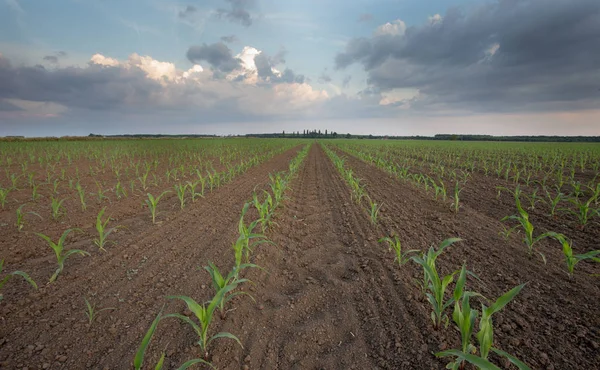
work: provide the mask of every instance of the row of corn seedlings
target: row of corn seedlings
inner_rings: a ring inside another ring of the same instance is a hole
[[[331,160],[338,171],[342,176],[350,187],[352,192],[351,196],[359,206],[364,198],[366,199],[367,207],[366,209],[372,224],[376,225],[378,221],[378,218],[382,205],[374,201],[367,193],[365,189],[365,185],[361,183],[361,180],[355,177],[352,169],[346,167],[343,158],[341,158],[331,149],[325,145],[323,147],[326,153]]]
[[[250,262],[252,249],[260,244],[271,243],[267,238],[264,233],[270,225],[275,209],[280,206],[285,191],[289,186],[290,179],[295,176],[308,152],[310,145],[306,145],[290,163],[288,171],[269,176],[270,180],[269,187],[272,193],[264,191],[265,196],[263,202],[259,201],[256,191],[253,195],[252,201],[244,204],[238,224],[238,230],[239,236],[233,244],[234,256],[234,263],[230,271],[225,274],[220,271],[216,265],[209,261],[208,265],[204,267],[211,277],[214,293],[213,297],[205,303],[199,303],[189,296],[167,296],[168,300],[182,300],[195,317],[195,321],[188,317],[177,313],[163,314],[164,306],[156,317],[142,340],[134,359],[134,366],[137,370],[142,368],[146,351],[161,321],[170,318],[176,318],[187,324],[194,330],[198,339],[197,343],[202,351],[202,357],[189,360],[178,368],[185,369],[192,365],[200,363],[215,367],[210,363],[209,346],[216,339],[225,338],[233,340],[243,347],[238,337],[228,332],[220,332],[212,335],[213,318],[216,311],[220,313],[221,318],[225,319],[227,313],[232,310],[225,307],[231,299],[237,296],[244,295],[254,300],[252,296],[240,289],[249,280],[240,276],[242,271],[248,268],[261,268],[257,265]],[[248,211],[253,204],[260,216],[255,220],[247,224],[245,218]],[[166,354],[163,352],[154,368],[161,369],[164,365]],[[260,225],[262,233],[255,231]]]

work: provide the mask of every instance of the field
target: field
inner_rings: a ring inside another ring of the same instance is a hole
[[[600,369],[600,255],[598,241],[600,237],[600,145],[589,144],[501,143],[359,140],[232,139],[156,140],[0,142],[0,282],[0,369],[127,369],[136,367],[153,368],[161,362],[166,370],[182,367],[230,369],[442,369],[455,360],[455,368],[476,368]]]

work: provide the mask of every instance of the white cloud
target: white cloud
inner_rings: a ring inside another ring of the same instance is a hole
[[[379,26],[374,33],[376,36],[389,35],[396,36],[400,35],[404,35],[407,27],[404,21],[397,19],[391,23],[389,22]]]
[[[440,14],[436,14],[432,16],[430,16],[429,15],[428,20],[431,25],[434,25],[439,23],[442,22],[443,18]]]

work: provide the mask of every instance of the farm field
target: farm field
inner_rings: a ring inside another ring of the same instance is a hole
[[[458,356],[449,350],[468,352],[470,362],[486,356],[491,368],[517,368],[518,359],[533,369],[600,369],[600,265],[594,250],[600,249],[600,146],[589,144],[536,144],[353,140],[234,139],[205,139],[197,140],[121,140],[57,142],[0,142],[0,260],[4,260],[0,294],[0,369],[130,369],[141,362],[140,346],[151,338],[143,356],[143,368],[153,368],[162,360],[166,369],[176,369],[193,359],[203,359],[220,369],[443,369]],[[204,345],[199,315],[202,307],[192,304],[189,298],[199,303],[212,300],[214,310],[205,340],[218,333],[230,333]],[[61,270],[48,240],[55,242],[69,229],[61,256],[72,249]],[[475,310],[471,329],[458,330],[456,313]],[[482,303],[497,309],[482,335]],[[210,276],[216,265],[227,280],[218,290]],[[21,275],[6,275],[15,271],[25,272],[37,284],[37,290]],[[402,245],[399,261],[390,247],[397,239]],[[435,259],[429,249],[436,250],[448,238],[453,238]],[[97,230],[97,216],[107,233],[105,242]],[[502,304],[492,304],[507,292],[514,293]],[[448,284],[445,293],[437,286],[445,277]],[[438,316],[426,295],[439,304]],[[191,368],[211,368],[197,362]]]

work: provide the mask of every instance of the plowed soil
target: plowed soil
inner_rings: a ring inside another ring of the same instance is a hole
[[[518,235],[505,239],[497,234],[503,228],[496,214],[469,201],[457,215],[451,212],[447,204],[433,200],[431,196],[345,153],[346,162],[367,185],[368,194],[383,206],[379,224],[372,225],[364,208],[350,198],[350,191],[319,144],[314,144],[289,190],[284,206],[276,210],[275,224],[266,235],[276,244],[258,246],[252,260],[263,268],[246,270],[253,283],[245,286],[254,299],[244,295],[233,298],[226,318],[215,317],[215,331],[228,331],[238,336],[244,347],[224,338],[211,343],[210,359],[218,369],[443,369],[448,360],[435,358],[434,351],[459,347],[459,335],[453,328],[434,330],[430,318],[430,307],[413,281],[423,274],[412,262],[399,268],[390,252],[376,240],[387,235],[398,234],[405,249],[425,249],[450,237],[464,238],[441,254],[438,263],[444,273],[456,270],[463,262],[482,279],[469,281],[469,287],[492,299],[518,284],[528,283],[521,293],[495,319],[495,346],[513,354],[535,369],[600,369],[600,292],[597,266],[583,262],[577,265],[575,278],[568,279],[560,247],[544,246],[549,263],[527,258],[525,247]],[[233,258],[232,243],[237,237],[237,224],[242,206],[255,189],[265,188],[270,172],[286,170],[289,162],[297,153],[298,148],[280,155],[237,178],[180,211],[163,214],[162,222],[152,226],[146,213],[123,213],[119,222],[128,227],[116,233],[116,244],[101,254],[94,250],[90,236],[80,235],[70,239],[68,247],[95,251],[91,257],[72,256],[57,282],[35,291],[16,278],[3,289],[4,299],[0,304],[0,369],[129,369],[140,341],[159,311],[189,314],[182,304],[165,299],[166,295],[187,294],[200,302],[212,296],[209,274],[199,269],[209,261],[228,269]],[[173,319],[162,320],[144,363],[154,366],[162,351],[166,352],[165,368],[172,369],[201,355],[191,328]],[[55,269],[49,254],[33,254],[10,265],[29,272],[36,281],[44,281]],[[99,308],[115,308],[101,312],[90,327],[85,316],[84,296]],[[29,239],[38,248],[50,249],[35,238]],[[19,245],[11,249],[11,256],[19,256]]]

